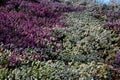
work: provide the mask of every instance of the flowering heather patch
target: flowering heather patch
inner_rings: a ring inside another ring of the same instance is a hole
[[[115,62],[116,64],[120,64],[120,54],[118,52],[115,56]]]
[[[115,6],[103,5],[99,7],[96,7],[96,10],[93,14],[94,17],[101,19],[104,21],[104,26],[108,29],[110,29],[117,32],[118,33],[120,33],[120,8],[118,7],[119,8],[115,8]],[[94,7],[94,9],[95,9],[95,8]],[[97,12],[97,10],[98,10],[98,11]]]
[[[93,2],[89,3],[90,0],[1,0],[0,7],[0,80],[58,80],[120,80],[120,53],[119,55],[120,47],[120,38],[119,34],[120,26],[120,10],[119,6],[103,5],[95,3],[95,5]],[[90,15],[94,12],[94,17]],[[111,29],[112,30],[107,30],[106,28]],[[102,27],[104,26],[107,28]]]
[[[120,62],[120,54],[118,53],[117,52],[114,56],[114,58],[112,62],[111,63],[112,67],[113,65],[113,70],[116,70],[119,74],[120,72],[120,64],[119,66]]]
[[[16,67],[21,65],[28,64],[28,66],[30,62],[34,60],[40,60],[41,58],[41,56],[35,53],[30,53],[28,54],[27,52],[23,51],[22,52],[18,51],[12,51],[1,48],[0,49],[0,66],[2,67],[11,68],[12,67]]]
[[[120,32],[120,11],[116,12],[110,12],[107,14],[106,15],[107,19],[105,20],[108,21],[104,24],[107,26],[111,29],[113,29],[113,30],[118,32],[119,34]]]
[[[62,26],[65,24],[59,20],[63,18],[63,12],[73,11],[78,10],[78,8],[79,7],[75,7],[72,5],[68,5],[61,3],[55,2],[54,4],[52,1],[44,0],[37,0],[33,1],[25,0],[17,0],[19,1],[13,0],[11,0],[9,1],[4,2],[3,6],[0,7],[0,42],[2,42],[5,44],[13,44],[17,47],[23,47],[21,48],[32,47],[45,47],[47,43],[48,44],[50,43],[51,39],[50,40],[51,32],[52,28],[56,26],[57,25]],[[83,7],[79,8],[80,9],[83,9],[81,8]]]

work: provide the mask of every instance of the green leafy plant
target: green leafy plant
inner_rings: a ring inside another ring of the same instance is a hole
[[[61,39],[63,43],[62,44],[63,47],[58,57],[60,59],[62,59],[68,61],[81,61],[85,62],[90,61],[104,61],[104,57],[105,59],[112,51],[114,52],[115,47],[112,47],[112,43],[118,40],[115,36],[114,38],[114,33],[111,32],[106,30],[101,27],[102,26],[100,22],[96,19],[90,16],[90,14],[86,12],[86,14],[81,12],[82,13],[72,13],[67,15],[69,16],[66,21],[68,22],[70,27],[65,28],[61,29],[55,29],[55,34],[57,34],[56,38],[57,37]]]

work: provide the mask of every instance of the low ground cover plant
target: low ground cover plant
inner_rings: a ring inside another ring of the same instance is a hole
[[[118,5],[114,4],[115,5],[110,5],[95,3],[91,0],[46,0],[1,0],[0,7],[0,80],[119,80],[120,78],[120,53],[119,22],[119,18],[120,9]]]

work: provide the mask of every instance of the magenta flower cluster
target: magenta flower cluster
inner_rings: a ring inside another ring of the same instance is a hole
[[[114,10],[113,12],[111,11],[107,13],[106,14],[106,21],[105,25],[109,27],[111,29],[112,29],[117,32],[120,33],[120,11],[115,12]]]
[[[120,62],[120,53],[116,53],[114,56],[114,60],[110,63],[113,63],[111,65],[113,66],[113,70],[118,71],[116,72],[120,73],[120,64],[119,66]]]
[[[104,23],[105,27],[112,30],[118,32],[116,33],[120,33],[120,10],[117,11],[105,10],[100,12],[99,11],[93,14],[94,17],[98,18],[102,18],[105,22]]]
[[[20,52],[21,51],[11,51],[4,49],[0,49],[0,56],[1,54],[0,59],[0,65],[3,67],[14,67],[19,66],[23,64],[26,64],[31,61],[36,60],[41,60],[41,55],[34,53],[28,54],[24,51]]]
[[[116,54],[115,55],[115,63],[119,65],[120,63],[120,54],[118,53]]]
[[[49,0],[37,0],[33,1],[27,0],[5,0],[4,4],[1,6],[0,7],[0,42],[4,43],[5,44],[14,44],[15,47],[20,47],[24,48],[29,47],[45,47],[47,43],[51,42],[50,41],[51,33],[52,28],[56,26],[56,25],[63,26],[64,24],[64,22],[61,22],[60,19],[64,18],[64,14],[62,13],[70,11],[76,11],[84,9],[82,8],[84,7],[80,6],[67,5],[64,3],[53,2]]]

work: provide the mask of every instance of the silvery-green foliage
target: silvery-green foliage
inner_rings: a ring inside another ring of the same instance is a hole
[[[113,33],[110,31],[103,29],[102,25],[99,20],[97,20],[89,15],[89,13],[85,12],[81,12],[83,13],[72,13],[68,14],[67,20],[66,20],[69,25],[70,26],[64,29],[55,29],[55,34],[57,34],[59,33],[60,34],[56,36],[60,38],[63,38],[63,48],[60,54],[59,59],[62,59],[66,61],[85,61],[83,62],[92,61],[104,61],[104,58],[108,56],[112,50],[114,51],[113,47],[111,46],[113,41],[114,42],[118,39],[114,37],[114,33]],[[58,30],[58,33],[57,32]],[[65,37],[62,37],[63,36]]]
[[[99,72],[99,69],[105,70],[102,73],[104,77],[106,74],[105,68],[103,69],[101,68],[105,66],[104,65],[103,63],[97,63],[93,62],[85,64],[78,63],[78,62],[73,63],[71,62],[67,64],[69,65],[65,65],[65,63],[61,61],[53,61],[55,62],[50,61],[44,62],[34,61],[31,66],[24,66],[24,65],[20,67],[13,69],[9,70],[5,69],[4,68],[0,69],[1,74],[0,75],[0,79],[5,80],[5,79],[12,80],[21,80],[19,79],[24,80],[89,80],[93,79],[93,76],[98,72]],[[98,73],[99,74],[101,75],[101,73]]]
[[[79,4],[77,5],[81,4],[86,5],[87,4],[94,3],[94,0],[51,0],[54,1],[61,2],[73,4]]]

